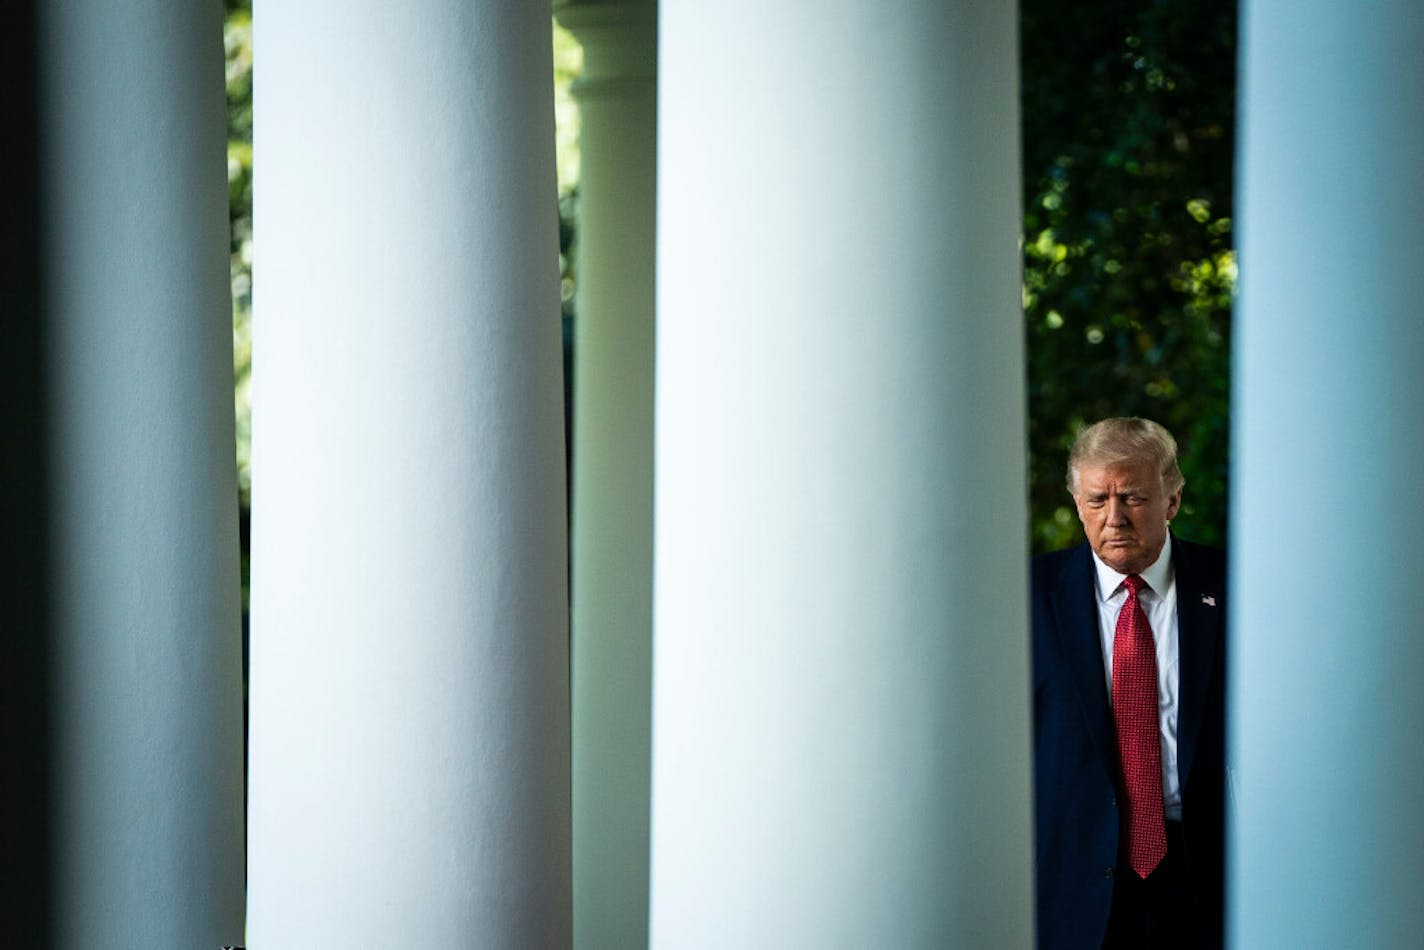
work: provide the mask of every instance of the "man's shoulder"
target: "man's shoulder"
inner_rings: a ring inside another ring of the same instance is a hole
[[[1224,549],[1183,539],[1172,534],[1173,550],[1179,568],[1186,564],[1194,573],[1224,576],[1226,572],[1227,554]]]
[[[1069,547],[1036,555],[1031,558],[1031,565],[1035,568],[1049,569],[1062,566],[1087,555],[1088,547],[1086,541],[1081,541]]]
[[[1086,542],[1081,542],[1070,547],[1033,556],[1030,561],[1030,578],[1033,586],[1040,589],[1065,572],[1072,569],[1082,570],[1090,558],[1089,548]]]

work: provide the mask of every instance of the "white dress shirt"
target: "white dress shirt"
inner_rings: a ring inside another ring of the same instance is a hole
[[[1165,817],[1169,820],[1181,820],[1181,790],[1177,766],[1179,663],[1176,575],[1170,557],[1171,542],[1169,537],[1157,561],[1140,574],[1146,584],[1139,592],[1139,601],[1152,629],[1156,649],[1157,687]],[[1110,568],[1094,553],[1099,624],[1107,690],[1111,702],[1113,646],[1118,616],[1127,598],[1127,589],[1122,585],[1126,576]]]

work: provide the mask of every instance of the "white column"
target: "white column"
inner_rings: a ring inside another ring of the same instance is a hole
[[[1419,472],[1424,468],[1424,340],[1415,275],[1424,256],[1424,19],[1415,0],[1387,0],[1362,11],[1337,3],[1252,0],[1244,5],[1239,199],[1241,274],[1234,380],[1231,750],[1235,809],[1230,854],[1229,933],[1234,947],[1417,947],[1424,920],[1417,884],[1424,878],[1424,818],[1418,798],[1424,783],[1424,585],[1424,507],[1417,502]]]
[[[1023,339],[1018,241],[1020,201],[1015,4],[1011,2],[668,2],[661,8],[653,794],[651,936],[654,947],[1029,947],[1033,934]]]
[[[54,652],[55,872],[53,916],[57,946],[211,947],[241,942],[244,886],[239,558],[233,412],[221,4],[96,2],[45,3],[41,30],[50,365],[54,438],[52,459]]]
[[[581,40],[585,71],[575,87],[581,110],[577,314],[575,322],[572,542],[574,944],[590,948],[647,946],[651,667],[655,157],[656,149],[656,5],[650,0],[572,3],[559,8],[559,20]]]
[[[561,947],[570,943],[569,757],[566,546],[549,8],[491,0],[427,0],[406,4],[322,0],[264,3],[257,8],[255,275],[249,940],[258,947]]]

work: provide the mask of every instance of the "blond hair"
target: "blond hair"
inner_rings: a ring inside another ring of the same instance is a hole
[[[1178,465],[1176,440],[1166,428],[1151,420],[1134,417],[1118,417],[1105,419],[1083,429],[1079,434],[1070,451],[1067,469],[1067,488],[1076,496],[1078,468],[1086,465],[1107,466],[1151,462],[1161,474],[1164,489],[1170,495],[1183,487],[1184,479]]]

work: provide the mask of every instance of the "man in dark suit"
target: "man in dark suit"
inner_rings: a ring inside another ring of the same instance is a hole
[[[1040,948],[1220,947],[1222,922],[1224,792],[1225,566],[1222,552],[1175,538],[1167,526],[1181,504],[1183,483],[1173,437],[1158,424],[1142,419],[1107,419],[1084,430],[1070,453],[1067,481],[1088,541],[1077,547],[1034,558],[1031,570],[1038,938]]]

